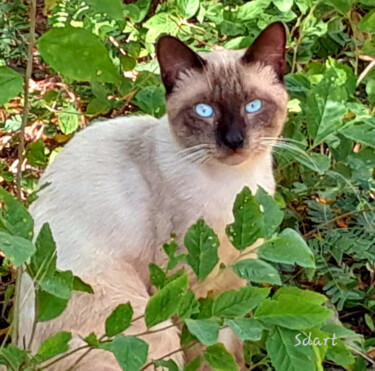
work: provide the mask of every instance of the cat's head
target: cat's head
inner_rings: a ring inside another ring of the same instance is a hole
[[[191,159],[198,162],[214,159],[230,165],[236,165],[270,150],[270,140],[265,138],[274,138],[281,133],[287,115],[287,95],[283,79],[285,64],[285,54],[286,34],[284,25],[277,21],[266,28],[246,51],[219,50],[214,52],[199,55],[173,36],[164,36],[160,38],[157,47],[157,56],[161,70],[161,76],[166,89],[167,109],[172,132],[180,145],[184,148],[191,148]]]

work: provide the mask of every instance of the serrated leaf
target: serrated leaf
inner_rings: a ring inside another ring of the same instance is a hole
[[[240,340],[244,341],[246,340],[253,341],[257,341],[261,339],[264,326],[258,321],[253,318],[238,318],[240,319],[226,320],[225,324],[233,330]]]
[[[332,311],[322,306],[307,300],[302,297],[299,298],[294,295],[288,295],[284,294],[277,298],[277,300],[271,299],[264,300],[257,309],[255,313],[254,318],[262,321],[263,323],[276,325],[290,329],[302,330],[315,327],[321,324],[332,315]]]
[[[196,320],[192,319],[185,319],[185,323],[190,333],[194,335],[202,344],[207,345],[212,345],[216,343],[218,338],[220,326],[219,323],[214,320],[210,319],[200,319]]]
[[[236,15],[236,19],[241,22],[250,21],[250,20],[259,18],[259,14],[263,14],[261,13],[270,5],[271,1],[272,0],[252,0],[254,1],[247,2],[243,5],[242,5],[238,8],[238,12]]]
[[[154,43],[161,34],[168,34],[173,36],[177,34],[178,30],[179,30],[178,25],[179,20],[169,13],[167,12],[161,12],[155,15],[154,15],[143,24],[148,30],[146,37],[146,42]]]
[[[245,259],[247,260],[242,260],[236,263],[233,267],[234,272],[240,277],[248,281],[248,282],[267,283],[274,285],[280,285],[282,284],[279,273],[273,266],[268,263],[261,260],[255,259]]]
[[[311,268],[315,268],[314,255],[303,239],[294,229],[286,228],[278,235],[259,247],[257,251],[259,256],[263,259],[277,263],[292,264],[290,265],[297,264],[303,267]]]
[[[213,370],[218,371],[237,371],[239,368],[235,361],[233,355],[228,352],[225,348],[223,344],[219,343],[208,347],[204,353],[204,357]]]
[[[99,39],[99,38],[86,29],[68,26],[59,28],[52,28],[41,36],[38,43],[40,52],[43,59],[55,70],[71,79],[78,81],[95,81],[108,83],[112,82],[116,82],[120,80],[120,75],[109,57],[108,51]]]
[[[246,315],[250,312],[256,307],[269,295],[270,289],[268,288],[259,288],[249,286],[251,287],[244,287],[238,290],[229,290],[216,297],[213,304],[213,315],[220,317],[237,317]]]
[[[8,102],[22,91],[23,83],[23,79],[21,75],[17,72],[10,68],[5,66],[0,66],[0,106],[1,106]]]
[[[199,220],[197,223],[190,227],[185,236],[184,243],[189,253],[186,258],[188,263],[192,268],[200,281],[207,277],[219,261],[218,255],[219,239],[215,233],[203,220]]]
[[[69,332],[59,332],[46,339],[40,346],[36,357],[38,360],[38,364],[54,357],[59,354],[67,352],[69,348],[68,342],[72,339],[72,334]]]
[[[21,265],[27,261],[34,253],[36,249],[33,243],[26,239],[22,237],[12,235],[6,232],[0,231],[0,250],[4,252],[5,256],[11,261],[13,265],[17,267]]]
[[[100,13],[104,13],[106,14],[113,19],[116,20],[122,21],[124,17],[123,12],[123,5],[121,0],[104,0],[106,1],[98,0],[85,0],[85,2],[97,12]]]
[[[264,235],[264,216],[260,209],[259,205],[249,188],[245,187],[237,196],[234,204],[233,211],[235,222],[227,226],[226,231],[229,239],[235,248],[239,250],[243,250],[252,245],[258,239]]]
[[[271,360],[272,364],[276,371],[315,371],[314,353],[311,346],[294,346],[297,343],[296,338],[299,332],[293,330],[275,327],[268,336],[266,342],[266,348]]]
[[[133,314],[133,310],[131,304],[127,303],[128,304],[122,304],[118,305],[108,318],[106,319],[105,326],[105,333],[108,337],[112,337],[121,333],[127,329],[130,325]]]
[[[188,284],[188,277],[184,274],[166,285],[151,298],[148,303],[145,312],[145,320],[147,327],[151,327],[170,318],[172,315],[177,313],[180,306],[182,300],[187,290]]]
[[[72,106],[69,106],[60,111],[58,118],[58,122],[60,130],[66,135],[74,133],[79,127],[80,123],[79,114],[76,109]]]
[[[130,336],[118,335],[112,342],[110,349],[114,355],[120,366],[124,371],[139,371],[145,363],[147,359],[149,345],[141,339],[134,337]]]
[[[5,206],[0,208],[0,230],[5,230],[13,235],[18,236],[31,240],[33,235],[33,231],[34,223],[32,218],[26,208],[9,193],[2,188],[0,188],[0,200]]]

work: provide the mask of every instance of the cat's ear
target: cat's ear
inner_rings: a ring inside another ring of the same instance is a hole
[[[181,72],[191,69],[202,69],[206,63],[200,56],[178,39],[172,36],[162,36],[158,41],[156,54],[160,67],[162,80],[166,88],[167,94],[171,92]]]
[[[271,65],[280,79],[282,81],[285,70],[286,37],[286,30],[284,24],[281,22],[276,22],[271,24],[263,30],[253,43],[247,50],[242,58],[243,63],[247,64],[257,62],[261,62],[267,65]]]

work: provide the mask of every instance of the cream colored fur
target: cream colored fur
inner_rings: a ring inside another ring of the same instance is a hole
[[[150,284],[148,278],[148,265],[152,260],[162,265],[166,259],[161,247],[173,231],[181,239],[188,228],[201,217],[220,235],[220,259],[227,264],[236,257],[237,253],[225,236],[225,226],[233,221],[232,208],[235,197],[245,186],[249,186],[254,193],[259,185],[272,194],[274,190],[271,149],[267,149],[237,166],[231,166],[215,161],[197,165],[184,157],[170,129],[167,115],[160,120],[147,116],[131,116],[96,123],[76,135],[48,168],[39,184],[51,183],[39,193],[39,198],[31,208],[38,231],[44,222],[49,222],[57,245],[59,269],[69,269],[93,286],[96,295],[75,292],[66,311],[56,320],[38,324],[32,348],[35,352],[42,341],[57,331],[71,331],[74,335],[73,348],[83,343],[79,338],[93,332],[100,336],[104,333],[104,320],[118,304],[130,301],[134,309],[135,318],[143,313],[150,295]],[[20,342],[27,344],[34,318],[34,301],[30,278],[24,275],[22,284]],[[149,360],[156,359],[180,347],[178,330],[174,327],[144,339],[150,344]],[[111,354],[100,350],[94,351],[79,364],[76,370],[119,371],[119,367]],[[208,279],[206,284],[196,287],[196,293],[203,296],[210,290],[216,292],[245,285],[243,281],[230,275],[221,275],[216,279]],[[135,334],[145,331],[143,320],[138,320],[125,334]],[[48,370],[65,370],[75,362],[74,358],[69,358]],[[238,353],[239,345],[233,342],[231,335],[223,336],[228,348]],[[180,365],[184,363],[183,354],[179,353],[173,356]],[[284,92],[283,101],[287,99]]]

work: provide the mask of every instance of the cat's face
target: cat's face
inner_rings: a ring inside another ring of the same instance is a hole
[[[285,29],[281,23],[275,23],[265,29],[246,52],[230,51],[218,51],[199,56],[178,40],[168,36],[161,38],[158,44],[158,57],[163,81],[167,91],[167,109],[172,132],[180,145],[184,148],[191,148],[186,152],[194,162],[202,162],[213,159],[231,165],[237,165],[270,149],[272,145],[269,138],[276,138],[281,132],[286,116],[287,95],[283,81],[283,76],[285,61]]]

